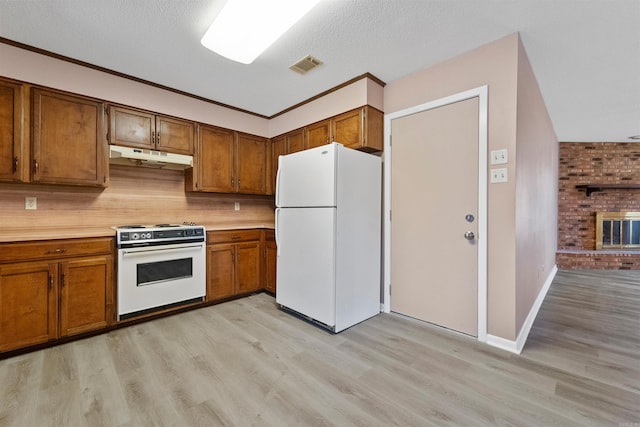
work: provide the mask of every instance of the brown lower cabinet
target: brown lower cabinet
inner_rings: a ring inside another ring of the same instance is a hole
[[[113,295],[113,238],[96,238],[38,242],[9,243],[0,245],[0,352],[16,349],[104,328],[112,324],[114,316]]]
[[[207,301],[212,301],[257,291],[264,288],[261,273],[261,262],[262,256],[261,245],[261,230],[257,229],[249,230],[215,231],[207,232]]]
[[[265,233],[265,269],[266,273],[265,282],[265,290],[266,290],[274,294],[276,293],[276,272],[277,250],[274,231],[268,229]]]

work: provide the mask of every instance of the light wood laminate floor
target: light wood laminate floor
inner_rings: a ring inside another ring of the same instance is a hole
[[[640,272],[558,272],[534,325],[522,355],[515,355],[402,316],[382,314],[335,336],[277,309],[274,299],[266,293],[141,324],[99,336],[0,361],[0,426],[206,426],[225,425],[310,426],[321,425],[352,426],[486,426],[640,426]]]

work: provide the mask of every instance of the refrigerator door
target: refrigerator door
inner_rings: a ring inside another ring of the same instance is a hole
[[[279,157],[279,164],[276,182],[276,207],[329,207],[336,206],[336,161],[338,144],[330,144],[324,146],[302,151]]]
[[[335,250],[336,208],[278,208],[276,212],[277,229],[276,230],[278,251],[277,262],[277,279],[276,302],[333,328],[335,324]]]

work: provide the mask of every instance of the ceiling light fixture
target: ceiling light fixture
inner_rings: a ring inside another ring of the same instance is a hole
[[[316,5],[320,0],[229,0],[209,28],[201,40],[201,44],[207,48],[229,59],[246,64],[249,64]]]

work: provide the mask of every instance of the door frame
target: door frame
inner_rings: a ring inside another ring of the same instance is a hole
[[[477,340],[486,343],[487,335],[487,270],[488,236],[487,232],[488,196],[487,180],[488,142],[488,85],[482,86],[401,110],[384,116],[384,199],[383,203],[384,221],[384,274],[382,312],[389,313],[391,309],[391,234],[392,230],[391,215],[391,195],[392,121],[399,118],[477,97],[478,101],[478,230],[477,242],[478,246],[477,273],[478,303]]]

